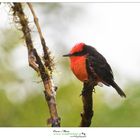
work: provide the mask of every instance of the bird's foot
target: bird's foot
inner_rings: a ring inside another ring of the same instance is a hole
[[[85,96],[87,94],[86,91],[87,90],[82,90],[82,94],[81,92],[80,96]]]

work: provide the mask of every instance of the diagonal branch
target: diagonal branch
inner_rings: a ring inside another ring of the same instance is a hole
[[[55,92],[55,87],[53,87],[52,82],[50,78],[46,73],[45,68],[42,62],[35,49],[34,50],[34,54],[36,58],[36,62],[38,65],[41,77],[44,85],[45,91],[44,90],[45,97],[49,107],[49,112],[50,110],[51,117],[48,121],[48,123],[52,123],[52,126],[54,127],[58,126],[56,127],[60,126],[60,118],[58,116],[56,105],[55,97],[56,91]]]
[[[35,70],[40,73],[41,77],[42,80],[44,85],[45,91],[44,90],[46,100],[48,105],[51,118],[49,119],[49,123],[51,123],[53,127],[59,127],[60,125],[60,118],[58,116],[57,110],[55,97],[56,93],[55,88],[53,85],[52,78],[49,74],[50,69],[48,67],[47,71],[39,56],[36,50],[33,45],[31,34],[31,31],[28,24],[28,20],[23,11],[21,3],[13,3],[14,5],[12,7],[13,11],[13,15],[17,21],[16,22],[18,21],[21,26],[21,29],[24,35],[25,40],[28,52],[29,65]],[[45,54],[49,57],[48,51],[47,54]]]

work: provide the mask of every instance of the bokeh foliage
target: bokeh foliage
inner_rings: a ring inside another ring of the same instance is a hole
[[[4,92],[0,90],[0,126],[46,126],[46,120],[49,116],[48,109],[43,94],[41,95],[30,96],[24,102],[20,103],[11,103],[7,98]],[[95,113],[93,118],[92,121],[92,127],[100,126],[101,127],[109,127],[114,126],[112,127],[123,126],[121,127],[128,126],[126,127],[133,126],[140,126],[140,114],[139,110],[140,108],[140,104],[139,100],[140,96],[139,94],[140,88],[139,86],[134,84],[135,87],[132,91],[131,88],[127,89],[134,93],[134,94],[126,99],[123,103],[123,104],[118,107],[114,109],[113,109],[106,105],[106,104],[103,97],[105,93],[95,93],[94,96],[94,109]],[[81,90],[81,86],[78,83],[72,82],[68,84],[59,88],[57,95],[57,103],[58,111],[62,121],[61,125],[67,127],[65,126],[70,127],[79,126],[80,120],[80,113],[82,109],[82,105],[81,98],[79,94]]]

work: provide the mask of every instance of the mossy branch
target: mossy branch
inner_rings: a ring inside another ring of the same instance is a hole
[[[48,105],[51,118],[50,118],[48,122],[52,124],[52,127],[59,127],[60,125],[60,119],[58,116],[57,110],[55,97],[56,93],[55,89],[56,89],[53,84],[52,77],[53,76],[49,74],[51,73],[52,75],[52,60],[49,53],[48,48],[46,45],[45,41],[41,32],[41,28],[39,27],[39,23],[37,22],[38,31],[40,36],[43,49],[45,62],[48,62],[44,64],[43,64],[40,57],[35,49],[33,44],[31,35],[31,31],[29,27],[28,20],[23,10],[22,5],[21,3],[13,3],[12,10],[13,8],[13,17],[17,20],[14,22],[18,22],[21,26],[21,29],[24,35],[25,40],[28,52],[28,56],[29,64],[33,69],[39,73],[40,73],[41,78],[44,85],[45,90],[44,91],[46,100]],[[31,12],[35,14],[31,5],[31,4],[28,3],[29,7],[30,5]],[[37,16],[36,19],[38,19]]]

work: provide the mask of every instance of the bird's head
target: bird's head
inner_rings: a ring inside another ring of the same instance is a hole
[[[63,57],[67,57],[78,56],[82,56],[86,54],[86,48],[85,50],[86,45],[83,43],[77,43],[71,50],[69,54],[63,55]]]

